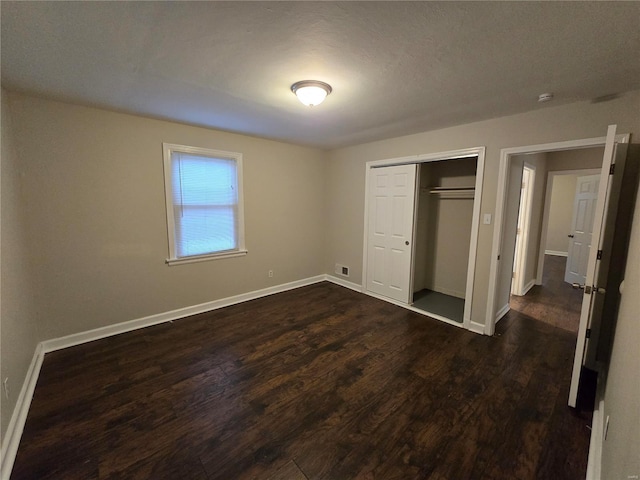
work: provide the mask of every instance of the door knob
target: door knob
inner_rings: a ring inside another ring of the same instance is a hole
[[[587,294],[591,294],[593,290],[593,292],[601,294],[605,294],[606,293],[606,289],[601,287],[592,286],[586,286],[583,284],[576,283],[572,283],[572,288],[576,289],[585,290],[586,295]]]
[[[570,238],[574,238],[574,235],[573,234],[569,234],[568,237]]]

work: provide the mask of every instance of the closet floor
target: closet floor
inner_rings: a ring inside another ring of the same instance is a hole
[[[421,290],[421,291],[414,293],[412,306],[426,312],[438,315],[459,323],[463,323],[464,306],[465,300],[455,297],[426,289]]]

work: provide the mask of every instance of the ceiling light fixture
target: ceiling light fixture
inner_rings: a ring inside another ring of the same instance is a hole
[[[553,93],[542,93],[544,94],[540,94],[538,98],[538,102],[542,102],[541,103],[550,101],[552,100],[554,96]]]
[[[294,83],[291,87],[292,91],[303,104],[312,107],[318,105],[323,102],[327,95],[332,92],[332,87],[328,84],[320,81],[310,80],[305,80]]]

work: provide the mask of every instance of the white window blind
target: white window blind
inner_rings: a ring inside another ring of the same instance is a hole
[[[164,179],[167,190],[167,209],[169,229],[170,256],[169,261],[204,256],[236,253],[244,249],[242,236],[241,193],[241,175],[240,154],[228,152],[207,151],[191,147],[165,145],[165,174],[170,171],[170,179]]]

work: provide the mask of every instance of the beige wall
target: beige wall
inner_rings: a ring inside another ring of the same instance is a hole
[[[8,108],[6,92],[2,89],[1,98],[1,154],[0,158],[1,194],[0,228],[1,238],[0,268],[1,274],[0,315],[1,345],[1,380],[9,378],[9,399],[5,397],[4,392],[0,393],[1,400],[0,435],[3,439],[19,393],[39,339],[38,337],[32,300],[33,293],[30,263],[33,257],[27,247],[27,237],[23,220],[25,203],[22,185],[24,166],[19,160],[14,147],[12,126]]]
[[[556,175],[553,180],[550,202],[547,236],[546,241],[545,250],[550,251],[568,253],[568,236],[572,220],[574,199],[577,179],[577,175]]]
[[[481,212],[494,214],[495,209],[500,150],[504,148],[605,136],[608,124],[617,123],[620,132],[640,134],[640,92],[636,91],[609,102],[596,103],[582,102],[539,109],[531,112],[402,137],[334,150],[330,153],[327,169],[327,253],[324,271],[330,271],[336,262],[351,266],[351,281],[362,283],[362,266],[363,250],[365,165],[367,161],[393,158],[410,155],[442,152],[469,147],[486,146],[485,170]],[[480,225],[472,310],[472,321],[485,324],[491,248],[494,224]]]
[[[624,290],[621,300],[613,345],[613,350],[609,366],[604,401],[604,418],[609,417],[609,427],[607,437],[603,444],[602,479],[627,479],[640,473],[640,429],[640,409],[637,402],[640,397],[640,380],[638,376],[640,365],[640,323],[637,318],[640,307],[640,263],[637,258],[640,251],[640,194],[636,202],[627,263],[625,271]]]
[[[10,93],[9,99],[14,121],[16,145],[23,165],[26,206],[24,221],[28,236],[27,247],[36,263],[37,276],[33,298],[41,331],[41,339],[49,339],[168,311],[317,275],[323,273],[325,235],[324,212],[324,152],[256,138],[61,103]],[[246,256],[169,267],[164,263],[168,255],[162,151],[163,142],[240,152],[244,155],[244,181]],[[274,269],[274,278],[268,278],[268,269]]]
[[[600,169],[603,161],[604,147],[596,147],[592,148],[578,149],[553,152],[548,152],[548,171],[580,170],[581,169]],[[618,133],[631,133],[629,132],[618,129]]]
[[[430,244],[429,240],[430,232],[429,223],[431,219],[429,213],[431,200],[430,195],[423,190],[432,184],[430,169],[424,164],[419,167],[418,173],[419,175],[419,184],[420,192],[418,196],[418,201],[415,231],[414,269],[413,270],[414,279],[413,288],[414,293],[427,288],[426,280],[428,257],[432,254],[429,250]]]

